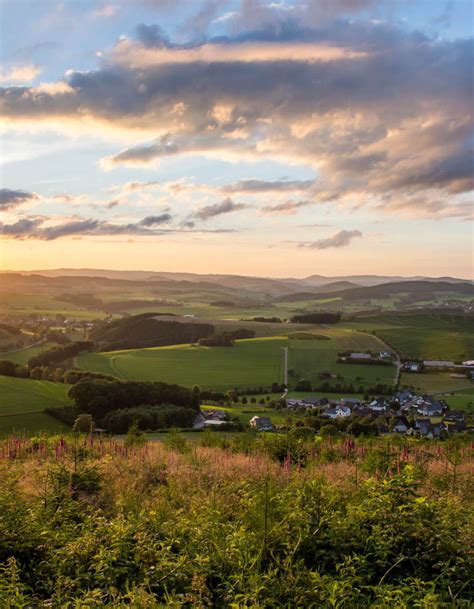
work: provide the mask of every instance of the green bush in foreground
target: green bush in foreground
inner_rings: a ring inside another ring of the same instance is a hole
[[[296,458],[293,465],[255,451],[248,455],[218,448],[191,446],[182,437],[179,443],[125,446],[112,441],[68,446],[67,441],[20,446],[11,441],[2,447],[0,468],[0,607],[120,608],[195,607],[419,608],[469,607],[472,594],[469,554],[472,516],[466,491],[453,493],[446,485],[433,483],[442,472],[417,468],[409,462],[395,475],[353,479],[349,453],[344,461],[338,448],[329,443],[321,448],[321,454],[331,450],[340,462],[323,465],[323,461],[301,468]],[[345,452],[354,450],[352,445],[343,447]]]

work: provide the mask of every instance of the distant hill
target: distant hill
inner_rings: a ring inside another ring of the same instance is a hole
[[[277,302],[295,302],[305,300],[315,300],[323,298],[338,298],[342,300],[354,302],[360,300],[387,298],[396,295],[405,295],[415,297],[419,300],[430,300],[434,298],[438,292],[449,293],[466,295],[474,297],[474,284],[465,282],[458,282],[452,283],[439,281],[437,282],[425,280],[423,281],[409,281],[389,283],[372,286],[357,287],[353,288],[327,291],[317,290],[310,292],[293,293],[277,299]]]

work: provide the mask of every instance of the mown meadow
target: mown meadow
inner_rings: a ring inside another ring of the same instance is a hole
[[[309,440],[301,430],[283,436],[242,434],[227,439],[209,431],[193,444],[175,432],[164,442],[145,442],[140,435],[129,434],[125,442],[81,436],[22,438],[11,437],[0,444],[0,606],[5,607],[117,608],[200,607],[409,608],[470,607],[473,592],[469,556],[472,545],[472,447],[467,445],[378,440]]]
[[[295,378],[303,377],[314,383],[320,383],[319,374],[327,371],[335,376],[339,375],[348,382],[374,385],[377,381],[392,383],[395,377],[395,368],[390,366],[370,366],[341,364],[337,363],[338,352],[349,350],[362,351],[369,349],[376,351],[381,349],[380,341],[369,335],[349,330],[331,328],[318,330],[314,340],[296,337],[278,336],[235,341],[234,347],[209,348],[192,345],[185,345],[83,354],[75,358],[75,363],[81,369],[108,374],[124,379],[146,381],[160,380],[191,386],[195,383],[204,388],[225,389],[232,387],[270,386],[274,382],[283,382],[283,347],[289,348],[289,368],[294,370]],[[323,336],[330,340],[319,340]]]

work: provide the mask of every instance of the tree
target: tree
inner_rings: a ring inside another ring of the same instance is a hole
[[[73,431],[81,433],[92,433],[94,429],[94,422],[92,416],[89,414],[80,414],[76,419],[73,426]]]

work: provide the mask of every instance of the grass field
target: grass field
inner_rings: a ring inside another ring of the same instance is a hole
[[[289,339],[283,336],[236,341],[233,348],[209,348],[186,345],[99,353],[87,353],[76,358],[76,365],[83,369],[114,375],[120,378],[147,381],[160,380],[189,386],[197,384],[204,388],[226,389],[232,387],[268,386],[275,381],[282,382],[283,376],[282,347],[289,347],[289,368],[294,369],[298,377],[303,377],[318,383],[318,372],[327,371],[340,375],[347,381],[362,384],[366,381],[371,384],[379,380],[389,383],[394,377],[394,367],[388,367],[336,364],[337,351],[347,350],[377,349],[381,346],[373,337],[360,333],[338,329],[329,329],[318,333],[328,335],[331,340]]]
[[[351,327],[369,331],[374,331],[383,339],[394,345],[404,356],[425,359],[462,360],[474,358],[474,325],[471,320],[466,319],[460,320],[431,315],[420,316],[410,315],[398,315],[394,314],[375,317],[362,317],[353,322],[347,323],[347,327]]]
[[[402,373],[401,384],[403,386],[413,387],[421,392],[434,393],[452,391],[468,388],[472,385],[474,386],[474,383],[468,379],[461,379],[451,378],[449,373],[443,372],[432,372],[423,374],[413,373]]]
[[[40,431],[48,431],[55,432],[67,429],[65,425],[43,412],[48,407],[57,407],[72,404],[71,400],[67,397],[68,385],[60,384],[51,382],[0,376],[0,435],[5,435],[14,431],[16,432],[25,431],[29,433],[36,433]]]
[[[46,381],[41,381],[3,376],[0,376],[0,416],[10,414],[19,414],[23,412],[42,411],[48,407],[55,407],[71,403],[71,400],[67,397],[68,385]]]
[[[35,413],[4,416],[0,416],[0,438],[12,434],[23,435],[34,435],[42,432],[51,433],[57,433],[71,431],[66,425],[53,417],[43,412],[35,412]]]
[[[26,347],[22,349],[4,352],[0,352],[0,359],[7,360],[11,361],[18,364],[25,364],[33,357],[47,350],[59,345],[56,343],[49,342],[39,345],[32,346],[30,347]]]
[[[456,392],[451,396],[446,396],[443,398],[447,402],[451,409],[458,410],[463,410],[472,414],[474,414],[474,386],[473,388],[460,391]]]

